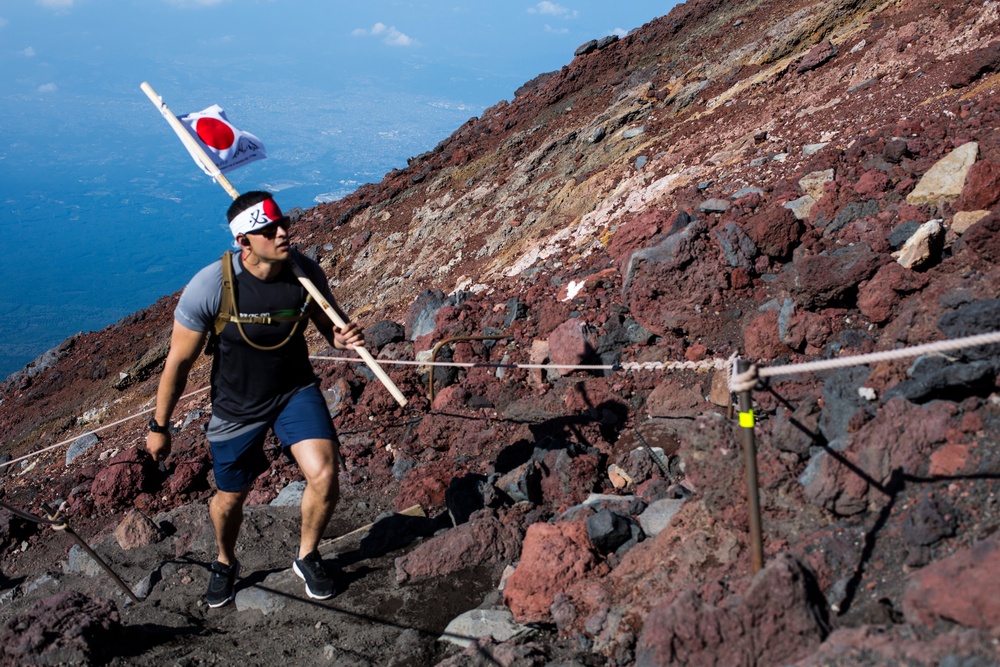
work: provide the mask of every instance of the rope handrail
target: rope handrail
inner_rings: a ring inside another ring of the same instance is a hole
[[[71,443],[88,433],[98,433],[127,422],[151,413],[155,410],[155,406],[99,427],[87,430],[80,434],[49,446],[24,455],[6,462],[0,463],[0,469],[14,465],[16,463],[26,460]],[[182,396],[179,400],[183,400],[192,397],[209,389],[211,387],[206,386]]]
[[[929,354],[1000,343],[999,331],[890,350],[823,360],[758,368],[753,365],[741,375],[731,371],[736,360],[735,353],[727,359],[716,358],[699,361],[641,362],[623,362],[616,364],[584,365],[499,363],[493,362],[444,362],[411,360],[377,359],[381,364],[424,367],[443,366],[469,368],[580,370],[619,370],[630,371],[653,370],[693,370],[698,371],[725,370],[729,377],[729,387],[732,392],[751,389],[763,378],[819,371],[914,357]],[[154,412],[154,406],[54,444],[0,464],[0,470],[71,443],[87,433],[98,433]],[[313,355],[309,359],[347,363],[363,363],[362,358]],[[180,400],[187,399],[210,389],[206,386],[183,395]]]
[[[916,357],[928,354],[935,354],[968,348],[1000,343],[1000,331],[938,341],[895,349],[795,364],[787,364],[768,367],[759,367],[752,365],[743,373],[732,373],[730,380],[730,390],[735,393],[755,388],[761,379],[796,374],[829,370]]]

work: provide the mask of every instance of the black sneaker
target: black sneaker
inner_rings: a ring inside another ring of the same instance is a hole
[[[238,560],[232,566],[227,566],[215,560],[210,567],[210,575],[208,587],[206,594],[206,600],[210,608],[217,608],[225,605],[235,599],[235,583],[240,567]]]
[[[304,580],[306,591],[309,597],[320,600],[328,599],[334,595],[336,591],[334,581],[326,571],[318,551],[313,552],[293,561],[293,569],[298,576]]]

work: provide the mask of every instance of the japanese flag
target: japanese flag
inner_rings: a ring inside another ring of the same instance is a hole
[[[238,129],[229,122],[222,108],[216,104],[203,110],[178,117],[183,125],[211,158],[222,174],[259,159],[266,158],[266,153],[263,144],[256,136]],[[192,156],[207,175],[214,175],[204,167],[193,152]]]

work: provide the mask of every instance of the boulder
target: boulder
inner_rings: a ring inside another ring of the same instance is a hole
[[[978,153],[978,142],[969,142],[956,148],[932,166],[923,176],[917,185],[906,197],[907,203],[916,206],[955,202],[962,194],[967,174],[976,160]]]
[[[796,69],[797,73],[801,74],[817,68],[836,56],[838,52],[838,48],[828,40],[824,41],[814,46],[803,58]]]
[[[994,536],[989,539],[978,542],[916,572],[907,583],[903,598],[903,612],[908,622],[932,627],[939,619],[971,627],[995,630],[1000,628],[1000,539]]]
[[[747,593],[720,607],[707,604],[693,591],[684,592],[673,602],[655,607],[648,613],[636,650],[636,666],[643,667],[676,664],[727,667],[734,665],[770,665],[789,664],[808,655],[822,643],[829,631],[827,606],[811,571],[788,554],[781,554],[756,575]]]
[[[557,594],[563,593],[590,575],[604,575],[607,570],[590,543],[585,522],[536,523],[529,526],[524,539],[520,561],[508,580],[504,592],[504,601],[513,613],[516,620],[521,623],[552,623],[551,609]]]
[[[134,500],[140,493],[150,491],[155,488],[157,477],[157,467],[146,450],[134,447],[125,450],[107,461],[103,469],[95,476],[91,488],[91,493],[97,506],[124,506]]]
[[[852,246],[840,249],[828,254],[810,255],[800,258],[781,279],[795,298],[798,304],[810,310],[842,304],[850,304],[855,296],[859,283],[873,276],[883,262],[882,258],[865,242]]]
[[[857,303],[859,309],[868,319],[877,324],[885,323],[894,317],[901,302],[908,296],[923,289],[929,282],[925,276],[903,267],[899,262],[885,264],[879,268],[873,277],[859,288]]]
[[[400,584],[432,577],[446,576],[461,570],[483,566],[495,566],[497,575],[508,564],[517,558],[521,550],[521,535],[511,526],[503,523],[490,513],[482,512],[475,515],[470,521],[448,530],[422,543],[405,555],[395,559],[396,582]]]
[[[119,546],[126,551],[147,546],[160,541],[164,536],[158,525],[145,515],[137,510],[131,510],[115,529],[114,533]]]

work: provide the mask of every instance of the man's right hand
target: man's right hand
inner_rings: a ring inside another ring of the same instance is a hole
[[[159,463],[163,461],[169,456],[171,449],[171,437],[169,433],[158,433],[148,432],[146,443],[146,448],[153,460]]]

